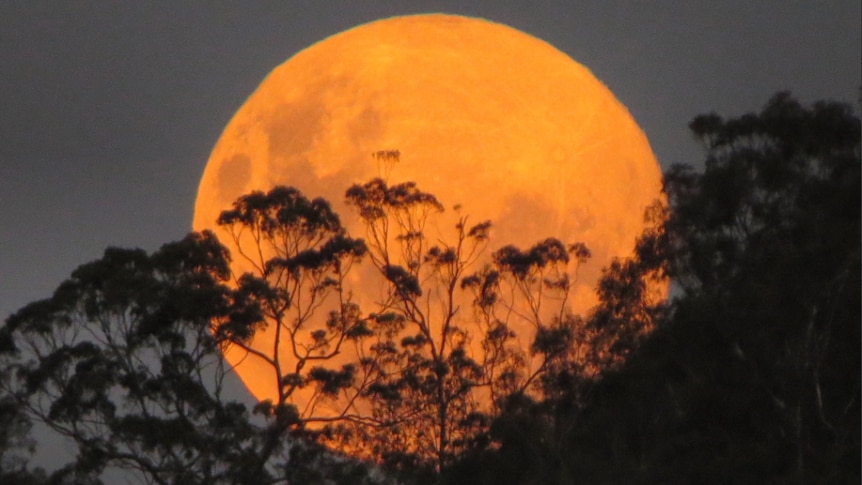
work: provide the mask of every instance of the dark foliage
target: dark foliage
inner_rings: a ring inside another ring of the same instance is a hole
[[[100,483],[106,471],[120,469],[145,483],[370,483],[374,482],[507,484],[586,483],[858,483],[860,479],[860,238],[860,121],[847,106],[827,102],[805,107],[780,93],[759,112],[725,120],[714,114],[697,117],[689,126],[706,151],[704,171],[676,165],[665,173],[666,204],[658,201],[647,213],[648,225],[632,258],[611,262],[597,287],[600,304],[587,316],[572,315],[566,302],[578,269],[591,256],[587,247],[547,238],[524,250],[504,245],[483,267],[473,268],[489,240],[490,222],[467,226],[465,215],[456,217],[454,241],[430,240],[424,228],[444,207],[412,182],[390,186],[381,178],[348,189],[347,199],[367,225],[368,242],[350,237],[327,202],[284,187],[243,196],[218,219],[234,243],[242,272],[232,274],[226,250],[211,233],[194,234],[154,252],[109,248],[101,259],[81,266],[47,299],[26,306],[0,326],[0,483]],[[226,369],[221,351],[235,345],[271,368],[275,396],[250,409],[221,395]],[[76,448],[76,459],[50,474],[28,467],[31,423],[39,421]],[[352,300],[344,284],[353,264],[366,257],[377,271],[385,293],[366,314]],[[251,345],[260,329],[273,329],[281,346],[269,352]],[[300,392],[308,402],[342,407],[335,415],[317,415],[294,404]],[[514,327],[533,329],[529,350],[516,347]],[[399,160],[397,150],[372,154],[384,169]],[[675,286],[668,304],[657,291],[668,278]],[[348,345],[357,352],[352,360],[334,360]],[[374,472],[354,456],[379,463]]]
[[[570,385],[557,398],[541,403],[523,402],[495,423],[496,450],[469,457],[452,470],[458,478],[480,483],[533,483],[533,476],[547,483],[860,483],[860,156],[860,121],[846,105],[823,102],[805,108],[784,93],[771,99],[760,112],[726,120],[716,115],[698,116],[690,126],[707,151],[703,173],[686,166],[674,166],[664,175],[669,207],[651,209],[662,223],[644,233],[634,260],[612,264],[598,287],[602,302],[589,324],[600,333],[641,326],[642,316],[652,311],[656,328],[644,340],[619,338],[605,350],[627,358],[577,393]],[[676,295],[669,309],[645,307],[641,302],[643,276],[657,270],[673,279]]]
[[[99,483],[106,471],[120,470],[145,483],[213,484],[218,483],[283,483],[284,458],[298,447],[287,435],[301,429],[302,423],[294,408],[282,404],[254,409],[263,416],[255,421],[245,406],[222,396],[223,380],[228,372],[220,355],[224,347],[247,338],[261,323],[264,313],[248,284],[235,291],[224,284],[229,275],[226,251],[209,232],[166,245],[152,255],[139,250],[107,249],[101,259],[79,267],[51,298],[28,305],[9,318],[0,333],[4,342],[2,386],[0,390],[0,475],[6,483]],[[25,469],[17,450],[25,449],[29,418],[41,422],[76,449],[77,457],[48,476]],[[343,472],[336,461],[325,471],[325,459],[306,449],[290,461],[292,474],[313,468],[318,473]]]
[[[426,226],[441,227],[433,221],[444,209],[437,199],[410,183],[389,186],[383,179],[377,179],[349,188],[346,198],[366,224],[369,257],[386,284],[370,324],[376,335],[361,364],[371,381],[359,401],[371,411],[366,419],[339,423],[330,430],[333,443],[380,462],[394,478],[413,483],[439,483],[462,455],[480,453],[491,445],[490,422],[500,413],[507,394],[540,395],[558,375],[567,373],[575,379],[583,379],[585,365],[577,350],[588,345],[583,320],[569,312],[568,297],[579,266],[589,259],[589,250],[581,243],[567,245],[550,237],[525,250],[509,245],[495,252],[483,267],[477,262],[490,238],[490,221],[468,226],[466,217],[458,213],[449,242],[442,235],[432,239],[425,232]],[[526,351],[515,342],[517,327],[532,344]]]

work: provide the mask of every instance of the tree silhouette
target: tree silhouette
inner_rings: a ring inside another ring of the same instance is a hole
[[[29,434],[31,427],[31,422],[17,400],[1,390],[7,388],[10,377],[9,370],[5,366],[0,368],[0,483],[33,484],[42,482],[46,478],[41,470],[30,470],[28,461],[35,445]],[[0,353],[12,351],[15,347],[8,335],[0,335]]]
[[[509,245],[494,254],[492,262],[472,273],[488,241],[490,222],[466,226],[467,216],[457,216],[455,244],[431,243],[423,230],[430,217],[442,208],[434,197],[407,183],[389,187],[379,179],[347,192],[367,224],[371,243],[349,237],[326,201],[308,199],[295,189],[282,187],[243,196],[218,218],[237,249],[233,274],[227,251],[211,233],[193,234],[150,255],[142,251],[109,248],[101,259],[82,266],[49,299],[31,304],[9,318],[3,328],[4,360],[13,371],[3,383],[4,400],[75,443],[79,456],[52,475],[55,481],[96,482],[107,469],[127,470],[149,483],[257,483],[368,478],[368,469],[337,457],[320,443],[390,466],[415,478],[425,473],[432,480],[462,451],[486,444],[488,423],[504,395],[535,391],[552,366],[566,362],[579,320],[566,311],[571,270],[589,257],[585,247],[548,239],[523,252]],[[265,364],[275,396],[255,406],[256,421],[241,404],[224,399],[221,383],[230,370],[220,356],[224,352],[241,352]],[[366,255],[385,283],[385,296],[363,316],[345,284],[350,270]],[[537,337],[528,354],[514,343],[513,320],[531,322]],[[269,346],[257,345],[263,329],[268,329]],[[22,415],[11,413],[9,423],[27,424]],[[320,423],[334,424],[321,435]]]
[[[435,197],[421,191],[412,182],[389,186],[379,178],[362,185],[355,185],[347,191],[347,201],[356,208],[367,227],[369,259],[386,282],[384,295],[371,316],[377,337],[361,362],[373,377],[373,384],[363,396],[375,421],[375,426],[341,428],[338,434],[391,465],[438,469],[470,440],[481,418],[475,388],[493,386],[482,367],[497,365],[499,359],[472,355],[469,339],[480,336],[464,325],[457,299],[460,281],[469,267],[476,262],[487,242],[489,222],[466,227],[466,217],[460,217],[456,225],[456,240],[452,245],[431,243],[425,231],[430,217],[444,209]],[[505,346],[506,335],[501,335],[499,345]]]
[[[0,335],[7,344],[2,358],[11,375],[2,384],[2,402],[19,407],[76,446],[77,458],[51,475],[51,483],[98,483],[106,470],[122,470],[145,483],[291,483],[296,476],[356,476],[363,470],[299,441],[286,439],[288,431],[299,429],[303,423],[291,407],[258,406],[259,419],[254,420],[244,405],[224,397],[223,380],[230,371],[221,357],[225,347],[249,340],[252,331],[264,323],[264,311],[246,288],[232,289],[225,284],[229,275],[227,252],[211,233],[202,233],[171,243],[149,256],[144,251],[109,248],[101,259],[79,267],[51,298],[27,306],[9,318]],[[9,425],[24,422],[10,414]],[[15,430],[9,426],[2,436]]]
[[[538,328],[532,351],[541,356],[538,392],[531,393],[518,389],[503,398],[487,432],[486,440],[491,445],[465,450],[443,475],[443,483],[521,484],[572,483],[579,480],[603,482],[608,477],[592,478],[572,457],[574,444],[589,449],[592,436],[576,440],[591,423],[585,416],[601,399],[596,395],[608,386],[613,376],[640,355],[642,345],[649,339],[654,328],[668,314],[662,287],[666,282],[666,263],[651,252],[652,238],[662,233],[665,211],[664,202],[658,201],[646,212],[653,223],[640,238],[634,255],[630,258],[614,260],[604,271],[597,286],[599,303],[585,318],[564,314],[554,317],[550,326]],[[536,290],[518,280],[539,269],[538,265],[527,272],[516,268],[512,277],[527,299],[534,298]],[[587,257],[586,247],[574,245],[568,249],[576,257]],[[524,255],[537,254],[534,247],[531,251],[514,253],[517,261],[525,261]],[[554,278],[543,285],[558,291],[561,287]],[[641,415],[645,423],[654,417]],[[611,430],[613,425],[596,432]],[[624,473],[618,480],[626,482]]]
[[[561,363],[573,355],[580,320],[568,312],[567,299],[577,266],[590,256],[583,244],[564,245],[555,239],[547,239],[524,252],[509,245],[492,254],[492,262],[480,267],[480,258],[489,241],[490,221],[469,226],[457,207],[453,241],[432,238],[427,232],[444,208],[437,199],[409,182],[390,186],[380,178],[347,190],[347,202],[355,208],[367,228],[368,257],[384,282],[385,291],[369,316],[369,327],[375,335],[359,355],[362,374],[368,377],[357,392],[370,420],[342,422],[330,429],[329,441],[339,447],[382,462],[391,470],[408,471],[414,480],[422,469],[428,478],[442,471],[462,452],[487,442],[488,423],[505,395],[531,391],[556,361]],[[525,353],[515,341],[515,322],[528,323],[535,336],[530,352]]]
[[[485,257],[493,229],[488,221],[471,225],[457,208],[450,238],[438,236],[443,204],[411,182],[392,184],[379,178],[350,188],[346,197],[366,226],[366,241],[350,237],[328,203],[283,186],[242,196],[218,220],[236,249],[234,262],[212,233],[193,234],[154,252],[109,248],[101,259],[81,266],[48,299],[25,306],[0,327],[0,480],[15,483],[99,483],[107,471],[121,469],[145,483],[366,483],[370,482],[503,483],[771,483],[859,482],[860,418],[860,121],[847,106],[825,102],[806,107],[780,93],[759,112],[728,119],[705,114],[689,125],[707,153],[704,171],[676,165],[665,172],[666,203],[649,208],[649,225],[631,258],[611,262],[598,285],[599,305],[588,315],[573,315],[568,304],[579,267],[589,260],[588,248],[547,237],[527,249],[504,245]],[[232,372],[222,352],[256,361],[274,394],[251,411],[224,396],[224,378]],[[49,474],[27,468],[30,422],[42,423],[76,447],[74,460]],[[364,295],[380,287],[380,296],[358,305],[348,284],[359,274]],[[674,300],[666,306],[653,290],[667,278],[674,282]],[[384,171],[399,158],[395,150],[375,154]],[[383,464],[376,472],[349,455]]]
[[[847,105],[822,101],[806,108],[782,92],[771,99],[761,111],[726,120],[714,114],[697,117],[689,126],[707,151],[704,171],[674,165],[664,174],[668,208],[653,214],[660,223],[642,235],[635,259],[610,266],[599,288],[601,303],[587,327],[610,334],[639,326],[643,315],[653,315],[654,330],[633,342],[624,337],[615,345],[598,346],[626,357],[575,396],[572,387],[547,403],[517,402],[492,425],[492,438],[499,442],[495,450],[468,457],[457,469],[461,477],[480,483],[530,483],[530,477],[542,476],[544,483],[568,483],[576,479],[597,483],[858,483],[860,464],[860,122]],[[641,280],[664,275],[674,280],[676,296],[668,309],[644,305]],[[519,455],[546,457],[531,461],[519,460]]]
[[[227,229],[240,257],[247,263],[248,271],[234,276],[239,291],[257,304],[263,312],[262,327],[268,327],[272,340],[268,348],[249,344],[257,328],[241,328],[247,338],[232,338],[233,344],[248,353],[248,358],[262,361],[269,370],[276,396],[270,404],[274,410],[291,407],[290,413],[306,422],[323,417],[317,412],[319,402],[336,397],[354,378],[354,366],[349,362],[336,369],[325,366],[349,343],[370,335],[343,283],[351,268],[366,252],[365,243],[347,236],[337,215],[323,199],[310,200],[294,188],[276,187],[267,193],[255,192],[239,198],[232,209],[221,213],[218,224]],[[312,393],[302,395],[303,405],[297,406],[300,389],[312,388]],[[348,413],[351,406],[344,406],[341,412]]]
[[[785,479],[806,482],[837,479],[842,470],[858,470],[859,445],[860,197],[860,122],[848,106],[824,101],[805,108],[784,92],[773,97],[760,112],[726,120],[714,114],[697,117],[689,126],[707,150],[705,173],[697,175],[684,165],[671,168],[666,176],[666,187],[673,209],[666,225],[670,275],[679,283],[684,296],[676,303],[674,325],[699,327],[703,333],[698,340],[709,339],[711,360],[684,364],[693,377],[701,375],[709,387],[689,405],[702,405],[701,399],[723,389],[727,397],[718,399],[716,423],[728,434],[734,449],[717,453],[716,460],[751,450],[767,459]],[[748,406],[749,429],[739,429],[730,397]]]
[[[55,473],[54,479],[86,483],[95,482],[106,468],[134,469],[152,483],[213,483],[235,479],[243,463],[257,452],[253,427],[248,423],[244,406],[221,399],[221,385],[225,370],[220,355],[220,341],[212,336],[220,322],[256,321],[257,309],[241,304],[220,281],[228,274],[224,251],[212,235],[203,233],[165,246],[151,256],[139,250],[107,249],[102,259],[79,267],[51,298],[31,304],[9,318],[2,333],[13,340],[18,350],[8,363],[15,373],[5,390],[27,409],[28,413],[77,446],[77,460]]]
[[[354,404],[364,387],[368,379],[356,374],[359,367],[353,361],[335,360],[348,345],[354,345],[372,335],[344,283],[352,267],[366,252],[364,241],[348,237],[338,216],[324,199],[309,199],[296,189],[279,186],[266,193],[254,192],[237,199],[232,208],[221,213],[217,223],[227,230],[247,272],[235,271],[233,276],[237,292],[260,308],[262,318],[251,326],[221,326],[232,346],[246,353],[245,358],[262,362],[276,392],[274,398],[262,401],[257,409],[273,419],[260,458],[262,464],[272,452],[282,447],[289,431],[296,435],[306,424],[349,419],[361,420],[365,417],[357,413]],[[322,450],[306,440],[301,446],[310,446],[318,451],[310,455],[319,466]],[[254,342],[262,328],[267,328],[269,339],[262,345]],[[305,468],[299,476],[303,480],[310,479]],[[295,467],[286,470],[293,474]],[[293,456],[301,452],[295,448]]]

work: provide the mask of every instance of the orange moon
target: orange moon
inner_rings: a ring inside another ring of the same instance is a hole
[[[660,196],[661,172],[646,138],[624,106],[584,67],[547,43],[509,27],[481,19],[436,14],[390,18],[355,27],[310,46],[274,69],[234,115],[213,149],[199,186],[193,222],[194,230],[212,229],[233,253],[229,237],[215,226],[216,217],[241,195],[280,184],[298,188],[309,197],[322,196],[332,203],[353,236],[364,237],[364,227],[343,200],[346,188],[381,175],[371,153],[385,149],[398,149],[402,156],[389,175],[389,182],[415,181],[420,189],[435,194],[447,210],[458,203],[473,223],[488,219],[493,222],[489,252],[508,243],[524,248],[551,235],[565,242],[585,242],[594,257],[581,269],[572,296],[572,310],[584,314],[597,302],[594,289],[602,270],[613,257],[628,257],[644,225],[644,209]],[[272,378],[261,378],[266,369],[243,354],[227,352],[225,356],[257,399],[271,398],[275,393]]]

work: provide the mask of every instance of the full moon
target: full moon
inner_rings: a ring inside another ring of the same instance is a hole
[[[509,27],[481,19],[436,14],[389,18],[356,27],[313,44],[273,70],[234,115],[213,149],[199,186],[192,229],[212,229],[233,253],[231,240],[216,224],[217,216],[241,195],[279,185],[294,186],[308,196],[329,199],[353,237],[365,237],[364,225],[344,201],[346,188],[382,175],[371,153],[395,148],[402,154],[387,176],[390,183],[415,181],[420,189],[435,195],[448,210],[458,204],[472,222],[492,220],[490,252],[508,243],[525,248],[546,237],[587,244],[593,256],[581,269],[570,299],[573,311],[584,314],[597,302],[595,287],[603,269],[613,258],[631,256],[635,240],[644,228],[644,209],[661,196],[661,173],[646,138],[624,106],[590,71],[547,43]],[[257,399],[271,398],[277,391],[265,368],[244,353],[227,351],[225,356]],[[252,345],[267,340],[259,334]]]

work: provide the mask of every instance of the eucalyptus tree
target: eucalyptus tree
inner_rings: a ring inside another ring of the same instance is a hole
[[[511,404],[492,427],[498,448],[471,457],[457,469],[459,480],[483,483],[519,483],[537,476],[545,483],[569,483],[579,477],[598,483],[858,483],[860,478],[860,281],[860,199],[862,192],[859,118],[848,105],[824,101],[805,106],[781,92],[758,111],[727,119],[712,113],[695,118],[689,126],[706,151],[703,169],[679,165],[665,171],[666,209],[653,214],[659,223],[643,234],[634,260],[610,266],[599,288],[601,303],[586,325],[601,334],[623,330],[618,345],[598,345],[613,358],[626,357],[587,387],[584,397],[562,394],[544,407],[522,401]],[[675,288],[670,308],[651,308],[642,301],[644,277],[671,277]],[[651,332],[630,346],[627,328],[637,328],[654,309]]]
[[[107,249],[102,259],[80,266],[49,298],[28,305],[10,317],[1,331],[14,346],[3,358],[13,373],[3,390],[31,416],[71,443],[77,454],[75,460],[54,473],[55,480],[95,484],[106,469],[123,469],[136,474],[147,483],[230,483],[247,474],[263,477],[266,471],[248,469],[260,449],[258,433],[243,405],[223,398],[223,384],[226,371],[219,353],[227,338],[244,338],[259,318],[259,310],[223,284],[228,272],[226,253],[213,235],[194,234],[179,242],[166,245],[151,255],[141,250]]]
[[[244,358],[262,365],[269,382],[255,392],[272,395],[268,401],[274,410],[292,408],[290,412],[306,422],[327,417],[316,412],[319,403],[337,396],[353,378],[354,367],[349,361],[338,366],[330,363],[351,344],[371,335],[345,283],[346,276],[366,252],[364,241],[350,237],[327,201],[319,198],[310,200],[295,188],[278,186],[266,193],[254,192],[237,199],[232,208],[221,213],[217,222],[229,235],[236,249],[232,276],[239,292],[255,302],[262,312],[261,325],[254,330],[266,333],[268,346],[249,340],[236,340],[233,344],[248,355]],[[342,412],[349,412],[351,406],[345,406]]]
[[[8,319],[0,335],[8,377],[3,383],[4,398],[72,443],[78,456],[51,476],[56,482],[97,483],[107,470],[121,469],[147,483],[266,483],[387,481],[349,456],[373,461],[409,480],[440,481],[460,456],[497,446],[490,424],[515,402],[542,401],[582,388],[605,366],[618,364],[625,355],[614,343],[649,330],[647,323],[631,326],[628,333],[612,330],[616,324],[597,326],[570,310],[570,296],[580,268],[591,256],[585,245],[547,238],[524,250],[507,244],[486,257],[492,229],[489,221],[472,224],[456,209],[451,240],[430,235],[428,227],[437,227],[444,206],[410,182],[392,185],[377,179],[348,189],[347,199],[365,225],[367,242],[350,236],[327,201],[307,198],[295,188],[281,187],[242,196],[217,221],[234,249],[232,257],[211,232],[197,233],[154,252],[109,248],[101,259],[82,266],[47,299],[27,306]],[[225,377],[251,362],[259,372],[249,384],[264,399],[250,410],[224,394]],[[600,295],[624,297],[626,285],[601,289]],[[356,295],[371,295],[374,287],[382,290],[360,305]]]
[[[579,345],[580,320],[569,312],[568,298],[578,265],[585,263],[590,253],[582,244],[565,245],[551,237],[524,251],[510,245],[486,256],[492,226],[488,220],[471,225],[457,207],[449,241],[439,232],[444,205],[411,182],[390,185],[380,178],[352,186],[346,193],[348,204],[354,208],[366,226],[367,257],[379,277],[381,290],[368,314],[368,327],[375,335],[361,349],[358,364],[365,378],[359,401],[368,419],[343,421],[330,428],[329,441],[337,446],[382,462],[391,470],[404,471],[414,479],[423,474],[430,482],[462,453],[488,444],[488,426],[506,395],[535,391],[554,363],[571,360]],[[515,334],[522,327],[525,335]]]
[[[14,483],[23,485],[43,482],[45,477],[41,470],[33,470],[30,466],[30,459],[35,447],[35,442],[30,435],[32,423],[18,401],[8,393],[8,381],[11,377],[10,370],[1,364],[6,360],[0,357],[0,483]],[[13,350],[14,346],[7,336],[0,336],[0,354]]]
[[[81,266],[47,299],[26,306],[8,319],[0,334],[5,345],[2,360],[10,375],[2,383],[2,402],[24,413],[11,415],[1,437],[9,435],[28,418],[46,426],[75,450],[75,458],[51,474],[51,483],[99,483],[107,476],[157,484],[187,483],[194,484],[230,483],[259,484],[342,478],[353,484],[368,476],[366,467],[333,455],[312,442],[299,440],[304,424],[296,408],[286,403],[260,403],[251,410],[226,392],[225,379],[233,372],[221,355],[230,346],[246,346],[267,320],[267,299],[260,299],[260,289],[246,283],[238,288],[231,283],[227,251],[211,233],[193,233],[181,241],[167,244],[151,255],[141,250],[108,248],[101,259]]]
[[[714,114],[699,116],[689,126],[706,151],[705,170],[700,174],[685,166],[673,166],[664,177],[672,208],[664,232],[670,273],[683,293],[675,307],[675,325],[700,328],[699,339],[709,339],[712,361],[696,360],[686,363],[687,372],[704,378],[703,385],[714,386],[748,404],[750,429],[736,428],[729,403],[723,402],[717,408],[728,417],[722,422],[734,447],[725,456],[750,450],[774,467],[756,472],[801,482],[846,479],[848,469],[858,478],[859,460],[860,217],[860,121],[849,106],[833,102],[818,102],[805,107],[786,93],[777,94],[758,112],[726,119]]]

